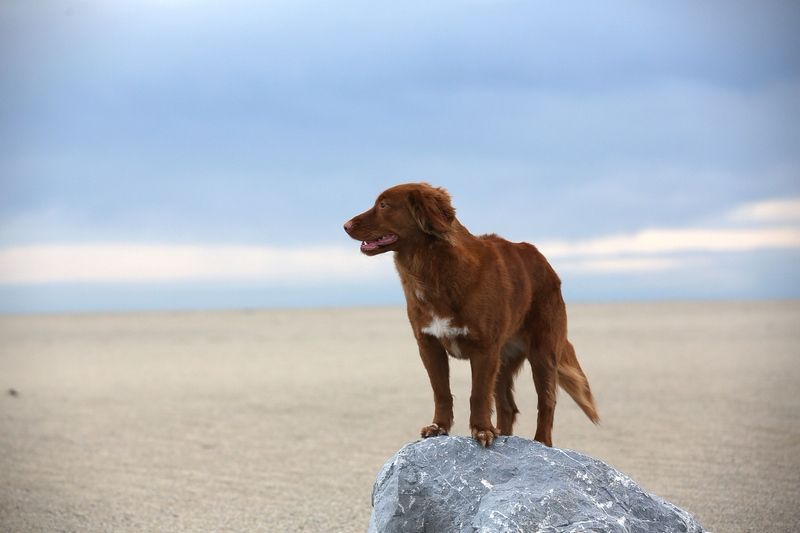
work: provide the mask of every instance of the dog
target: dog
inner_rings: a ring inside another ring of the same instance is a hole
[[[567,338],[567,314],[561,291],[561,281],[544,256],[531,244],[510,242],[494,234],[474,236],[458,221],[448,191],[423,183],[396,185],[380,194],[370,209],[346,222],[343,227],[349,236],[361,242],[360,252],[372,256],[392,251],[406,300],[408,317],[433,391],[434,409],[432,423],[421,428],[422,438],[448,434],[453,424],[453,401],[449,381],[449,357],[469,360],[472,374],[469,427],[473,438],[484,447],[489,447],[497,435],[511,435],[518,410],[514,397],[514,379],[526,359],[530,363],[538,399],[536,440],[551,447],[557,384],[565,389],[592,422],[599,423],[599,417],[588,381]],[[497,425],[492,424],[492,400],[496,409]]]

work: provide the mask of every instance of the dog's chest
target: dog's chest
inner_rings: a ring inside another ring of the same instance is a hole
[[[463,358],[468,357],[462,351],[459,342],[464,340],[470,333],[469,327],[464,324],[459,324],[453,316],[447,316],[448,313],[438,313],[431,307],[422,305],[418,323],[420,326],[420,334],[427,335],[437,338],[441,342],[450,355],[457,358]]]
[[[458,326],[453,324],[453,319],[448,317],[442,317],[432,313],[430,321],[420,329],[421,333],[435,337],[439,340],[450,355],[457,358],[465,358],[468,356],[463,354],[458,341],[466,337],[469,333],[469,328],[466,326]]]
[[[430,322],[421,328],[422,333],[436,337],[441,340],[452,339],[459,337],[466,336],[469,332],[468,326],[454,326],[452,318],[442,317],[432,314]]]

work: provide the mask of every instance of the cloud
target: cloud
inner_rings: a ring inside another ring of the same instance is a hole
[[[779,250],[800,249],[800,226],[790,224],[800,220],[800,199],[779,199],[745,204],[729,212],[723,217],[723,221],[746,223],[745,227],[715,227],[659,228],[645,229],[627,234],[608,235],[590,239],[542,242],[538,246],[543,253],[556,264],[560,270],[587,273],[651,272],[686,267],[689,263],[688,255],[693,254],[743,253],[764,250]],[[752,223],[771,223],[783,225],[763,227],[752,227]]]
[[[592,273],[624,273],[660,271],[684,266],[684,261],[674,258],[631,257],[623,258],[586,259],[576,260],[559,261],[555,257],[557,264],[557,270],[563,272]]]
[[[328,280],[346,280],[373,279],[388,275],[392,270],[387,261],[370,260],[351,248],[323,246],[299,248],[285,248],[250,246],[133,244],[127,243],[100,243],[92,244],[39,245],[8,247],[0,250],[0,283],[9,285],[74,282],[83,283],[185,282],[200,281],[233,280],[274,283],[322,282]]]
[[[11,285],[53,283],[94,283],[181,282],[230,280],[269,283],[316,283],[333,280],[358,282],[385,278],[392,275],[391,260],[366,258],[350,247],[321,246],[307,247],[282,247],[207,245],[177,245],[114,243],[81,244],[13,246],[0,249],[0,284]],[[800,248],[800,228],[767,228],[763,229],[656,229],[625,235],[570,242],[563,241],[543,243],[538,247],[561,270],[586,273],[649,272],[682,267],[684,260],[674,255],[689,252],[708,253]]]
[[[566,241],[554,241],[541,243],[540,248],[549,257],[557,258],[566,257],[587,256],[591,257],[638,254],[649,255],[694,252],[740,252],[767,249],[796,248],[800,247],[800,227],[778,227],[772,228],[717,229],[694,228],[680,229],[649,229],[626,235],[617,235],[570,242]]]
[[[745,222],[796,222],[800,221],[800,198],[791,198],[787,199],[778,199],[746,204],[732,211],[729,215],[730,220]]]
[[[26,285],[52,283],[141,283],[164,282],[231,281],[275,284],[311,284],[329,281],[368,282],[393,276],[391,257],[366,258],[352,246],[300,246],[188,245],[148,244],[125,242],[0,246],[0,285]],[[600,274],[661,271],[686,267],[689,255],[800,249],[800,225],[789,224],[798,219],[800,199],[762,201],[743,205],[729,212],[723,219],[750,223],[779,222],[780,226],[660,228],[647,229],[627,234],[607,235],[589,239],[561,240],[537,243],[538,247],[559,271]]]

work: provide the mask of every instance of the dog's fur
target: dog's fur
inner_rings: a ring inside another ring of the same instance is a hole
[[[470,361],[472,377],[470,429],[473,437],[483,446],[489,446],[497,434],[510,435],[518,410],[514,400],[513,381],[526,359],[530,362],[538,398],[537,440],[551,447],[557,384],[562,386],[594,423],[599,421],[590,387],[567,337],[567,319],[559,278],[542,254],[531,244],[509,242],[495,235],[474,236],[457,220],[447,192],[424,183],[397,185],[380,194],[372,208],[348,221],[343,227],[352,238],[363,241],[360,250],[369,256],[394,250],[395,261],[407,302],[407,312],[433,391],[435,408],[432,423],[421,429],[422,438],[447,434],[453,423],[453,402],[449,382],[449,356]],[[491,423],[492,397],[496,408],[497,428]]]

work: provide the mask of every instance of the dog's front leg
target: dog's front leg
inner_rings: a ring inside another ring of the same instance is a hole
[[[434,400],[434,413],[432,423],[422,428],[420,434],[424,438],[442,435],[447,435],[453,423],[453,401],[449,381],[449,365],[448,356],[445,350],[437,339],[423,334],[418,340],[419,350],[422,361],[427,371],[433,392]]]
[[[472,388],[470,400],[471,413],[470,418],[470,425],[472,436],[484,447],[488,447],[493,442],[494,437],[500,433],[493,425],[491,419],[492,407],[496,377],[499,367],[499,350],[481,350],[473,353],[470,357],[472,376]]]

